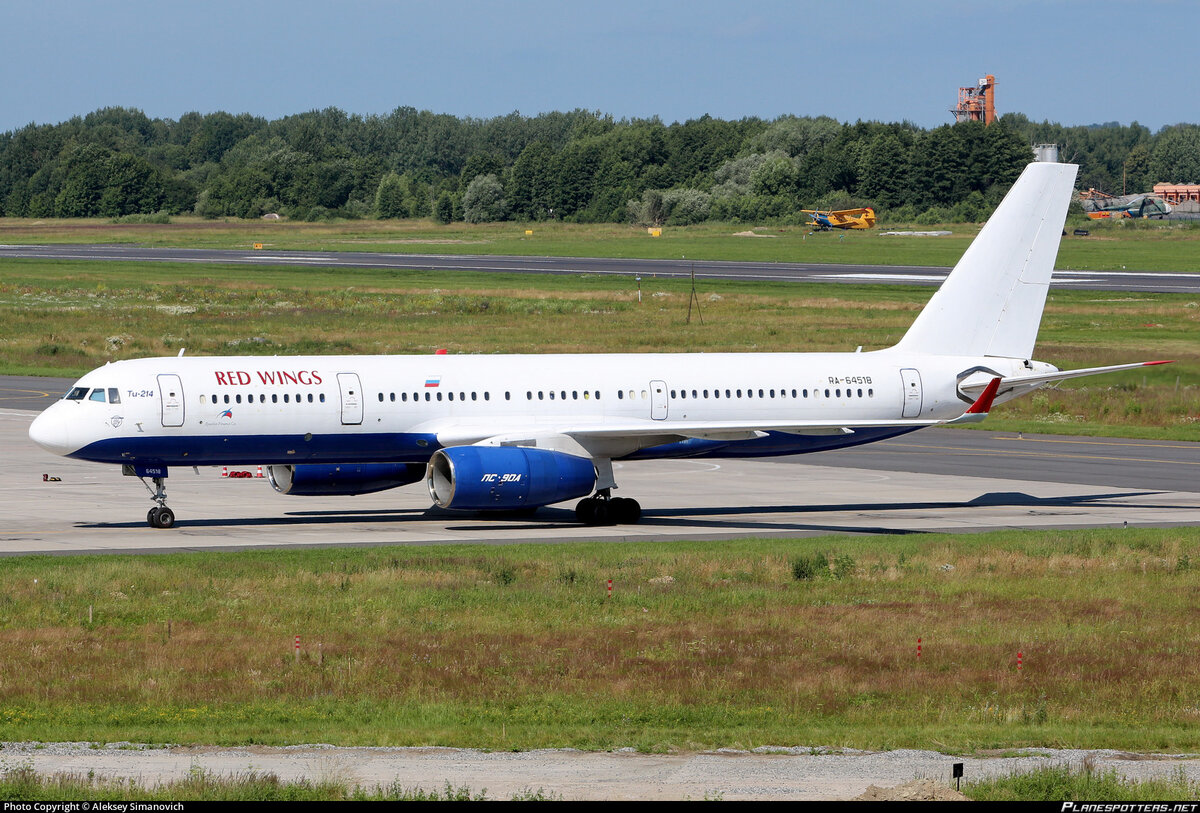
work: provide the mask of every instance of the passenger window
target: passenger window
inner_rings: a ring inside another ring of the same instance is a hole
[[[550,400],[554,400],[555,398],[555,392],[550,390],[549,395]]]
[[[319,402],[324,403],[326,399],[325,393],[320,393],[319,396]],[[394,394],[392,394],[392,395],[392,399],[394,402],[395,398]]]
[[[290,398],[289,394],[285,393],[283,396],[284,403],[290,403]]]
[[[449,393],[448,391],[448,400],[453,402],[454,398],[454,394],[451,390]],[[439,395],[440,397],[440,392]]]
[[[383,403],[384,399],[384,395],[381,391],[379,394],[378,392],[378,401]]]
[[[396,394],[393,392],[389,394],[389,399],[393,404],[396,400]],[[321,396],[321,401],[324,402],[324,393]]]
[[[312,393],[307,394],[307,399],[309,403],[313,403],[314,401],[314,397]]]
[[[431,395],[429,392],[425,392],[424,395],[425,401],[427,402],[431,401]]]
[[[223,401],[226,405],[230,403],[230,396],[226,393],[223,397]]]
[[[273,393],[271,397],[272,403],[278,403],[278,395],[277,393]]]
[[[873,397],[873,387],[872,389],[868,389],[868,397]]]

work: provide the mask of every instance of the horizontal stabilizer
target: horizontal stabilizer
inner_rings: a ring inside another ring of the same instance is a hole
[[[963,384],[960,389],[968,395],[990,386],[994,381],[999,381],[1001,387],[1007,390],[1017,387],[1028,388],[1043,384],[1067,379],[1172,363],[1169,359],[1090,368],[1083,368],[1075,370],[1028,375],[1005,377],[1001,379],[994,379],[986,384],[982,382]]]

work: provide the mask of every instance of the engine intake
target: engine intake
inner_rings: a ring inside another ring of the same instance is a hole
[[[548,505],[590,494],[596,482],[596,469],[588,458],[535,448],[507,446],[494,447],[462,446],[437,450],[430,459],[426,473],[426,480],[430,495],[438,507],[468,510],[507,510]]]
[[[268,473],[271,484],[276,491],[285,494],[298,496],[351,495],[371,493],[407,485],[418,481],[424,476],[424,468],[421,464],[399,463],[373,463],[369,464],[309,464],[269,466]]]

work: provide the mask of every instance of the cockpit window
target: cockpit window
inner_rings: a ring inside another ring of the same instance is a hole
[[[119,404],[121,401],[118,388],[111,387],[107,389],[108,395],[108,403],[113,404]]]
[[[104,402],[106,401],[105,390],[102,388],[96,388],[91,393],[89,400],[93,401]]]
[[[68,393],[64,395],[64,400],[80,401],[85,398],[90,388],[75,386]]]

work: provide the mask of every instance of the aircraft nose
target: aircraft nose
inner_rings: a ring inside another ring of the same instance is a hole
[[[29,436],[32,441],[44,449],[58,455],[65,455],[72,451],[68,434],[68,424],[61,414],[54,414],[58,411],[52,408],[37,416],[31,425],[29,431]]]

